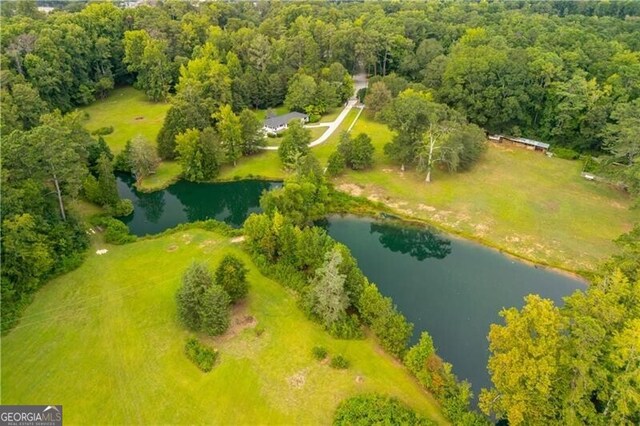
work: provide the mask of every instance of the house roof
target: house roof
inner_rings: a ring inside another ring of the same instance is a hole
[[[539,147],[546,149],[550,148],[550,144],[537,141],[525,138],[509,138],[509,139],[528,145]]]
[[[294,119],[308,119],[308,115],[298,112],[291,112],[286,114],[265,119],[263,123],[264,127],[272,128],[276,128],[281,127],[287,124]]]

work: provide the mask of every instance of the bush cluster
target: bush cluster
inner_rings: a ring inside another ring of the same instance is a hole
[[[350,364],[349,360],[344,357],[345,356],[339,355],[333,356],[330,362],[330,367],[336,369],[345,369],[349,368]]]
[[[396,399],[391,397],[375,394],[366,394],[349,398],[341,402],[335,412],[333,423],[335,425],[363,426],[374,425],[431,425],[433,423],[416,413],[411,409]]]
[[[246,295],[248,287],[246,280],[246,268],[240,260],[231,255],[227,255],[223,259],[216,272],[216,282],[206,265],[202,263],[194,262],[184,273],[182,283],[176,295],[179,320],[190,330],[203,332],[209,335],[219,335],[227,331],[230,321],[230,305]],[[228,294],[227,289],[233,292],[235,300]]]
[[[131,234],[128,227],[124,223],[117,219],[110,217],[101,216],[92,220],[92,224],[104,228],[104,232],[105,242],[111,244],[120,245],[136,241],[136,236]]]
[[[563,159],[572,160],[576,160],[580,158],[580,154],[572,149],[559,147],[554,147],[552,152],[554,156]]]
[[[198,368],[204,372],[208,372],[212,370],[214,364],[218,356],[218,351],[202,344],[199,340],[193,337],[187,339],[185,346],[185,353],[188,359],[190,359]]]
[[[313,357],[317,360],[323,360],[328,356],[328,352],[327,349],[321,346],[317,346],[312,349],[312,351]]]
[[[91,135],[100,135],[100,136],[104,135],[108,135],[112,133],[113,133],[114,129],[113,126],[109,126],[105,127],[101,127],[91,132]]]

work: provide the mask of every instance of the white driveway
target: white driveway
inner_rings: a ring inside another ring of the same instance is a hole
[[[354,106],[359,102],[355,96],[360,89],[367,86],[366,74],[359,74],[354,76],[354,88],[355,90],[353,98],[349,99],[345,107],[333,122],[325,122],[304,126],[307,128],[328,127],[326,131],[317,139],[309,143],[309,147],[314,147],[321,144],[327,140],[341,124]],[[278,146],[266,146],[261,149],[273,151],[278,150]]]

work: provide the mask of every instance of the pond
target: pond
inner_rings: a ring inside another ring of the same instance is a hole
[[[569,276],[524,263],[484,246],[421,227],[411,227],[364,218],[331,216],[322,223],[333,238],[349,247],[366,276],[377,285],[383,294],[391,297],[402,313],[415,325],[414,343],[424,329],[431,334],[440,356],[452,364],[456,375],[471,382],[476,398],[481,387],[490,387],[490,380],[486,367],[489,354],[487,336],[490,323],[502,323],[498,312],[505,307],[522,307],[524,295],[535,293],[561,304],[563,297],[584,286],[581,281]],[[133,186],[133,178],[128,175],[118,175],[118,186],[120,195],[133,201],[135,209],[133,214],[122,219],[135,235],[156,234],[181,223],[214,218],[238,228],[251,212],[259,212],[259,197],[263,191],[279,187],[282,183],[255,180],[220,183],[193,183],[181,181],[162,191],[151,193],[139,193]]]
[[[382,294],[391,297],[398,308],[415,326],[413,342],[417,341],[422,330],[430,333],[440,356],[453,365],[453,371],[460,378],[471,382],[476,400],[481,387],[490,387],[491,383],[486,366],[489,356],[487,336],[491,322],[504,324],[498,313],[505,307],[522,307],[524,296],[534,292],[561,305],[563,297],[584,286],[583,282],[570,276],[527,264],[476,243],[451,237],[433,230],[410,227],[367,219],[337,216],[328,218],[325,226],[332,237],[348,246],[367,277],[378,286]]]
[[[282,186],[282,182],[276,182],[257,180],[248,180],[220,183],[195,183],[184,181],[179,181],[163,190],[150,193],[145,193],[137,191],[134,186],[135,180],[130,174],[117,174],[117,180],[118,190],[121,197],[132,200],[134,207],[133,214],[119,219],[129,226],[132,233],[139,236],[158,233],[182,223],[208,219],[215,219],[226,223],[234,227],[240,227],[249,214],[261,211],[259,204],[259,199],[263,191]]]

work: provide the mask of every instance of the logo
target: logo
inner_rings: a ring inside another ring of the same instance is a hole
[[[0,405],[0,426],[62,426],[62,405]]]

